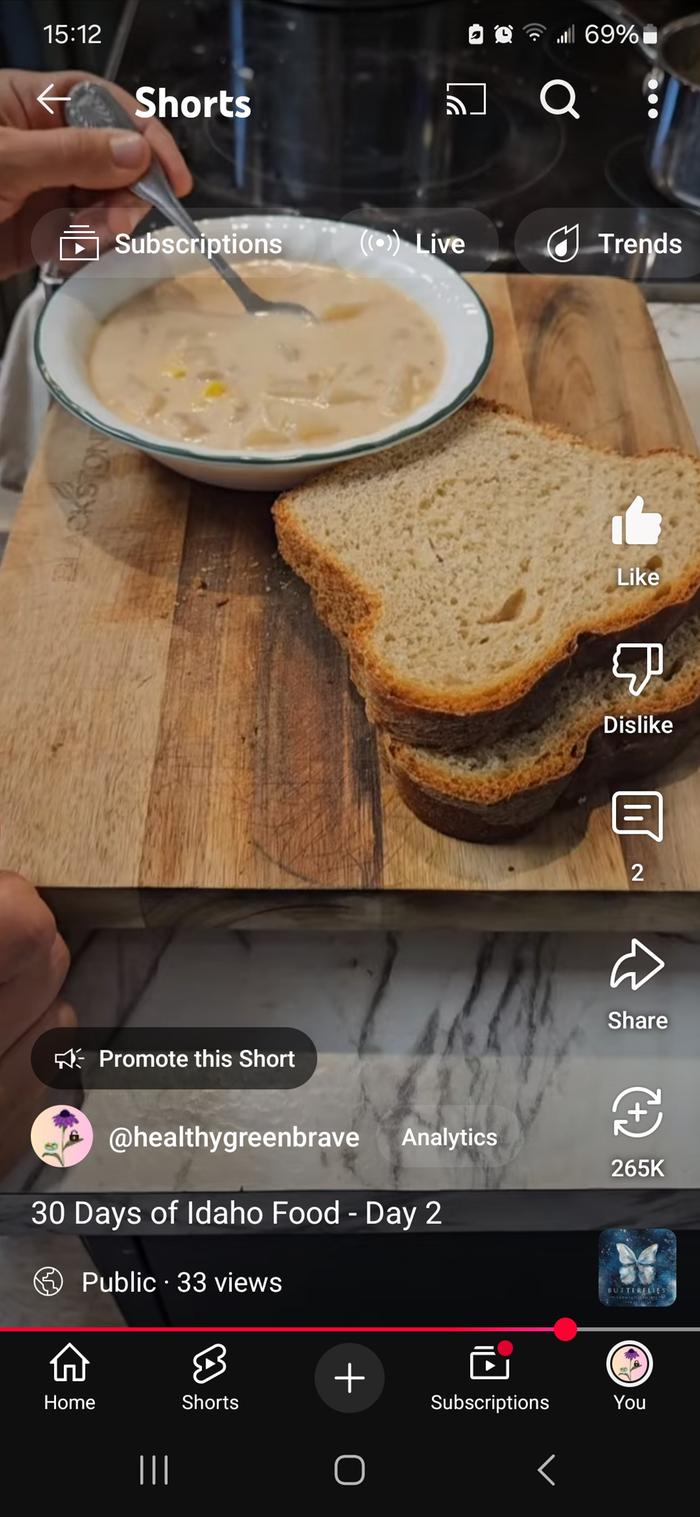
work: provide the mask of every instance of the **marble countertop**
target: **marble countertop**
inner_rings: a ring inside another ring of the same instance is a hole
[[[306,1031],[318,1047],[318,1068],[309,1083],[290,1092],[91,1091],[84,1102],[96,1135],[87,1161],[58,1175],[30,1157],[6,1183],[6,1189],[67,1193],[305,1190],[463,1191],[473,1198],[455,1226],[509,1231],[590,1228],[613,1224],[698,1226],[697,1169],[700,1123],[696,1076],[700,1047],[696,989],[700,967],[700,937],[660,936],[645,939],[666,962],[665,972],[633,998],[634,1012],[666,1011],[670,1022],[667,1032],[619,1034],[607,1028],[608,1013],[631,999],[608,988],[614,958],[629,950],[629,938],[611,934],[318,933],[160,933],[119,931],[90,934],[76,955],[67,988],[83,1026],[294,1025]],[[111,1298],[82,1300],[78,1280],[90,1261],[79,1238],[0,1237],[0,1259],[5,1285],[0,1322],[110,1322],[116,1318]],[[301,1128],[351,1128],[359,1132],[359,1149],[332,1154],[257,1149],[230,1156],[201,1149],[112,1153],[107,1139],[114,1126],[139,1124],[144,1131],[190,1126],[211,1131],[288,1128],[296,1122]],[[617,1093],[631,1086],[662,1088],[663,1126],[656,1138],[623,1145],[613,1137],[611,1107]],[[507,1140],[496,1156],[429,1150],[420,1160],[402,1141],[408,1129],[457,1130],[472,1121],[503,1130]],[[620,1150],[624,1157],[664,1156],[664,1178],[654,1182],[641,1203],[629,1193],[642,1187],[611,1180],[611,1160]],[[66,1276],[62,1297],[38,1303],[31,1286],[34,1268],[55,1262]]]
[[[602,1189],[611,1184],[611,1160],[621,1147],[613,1138],[611,1106],[625,1086],[664,1086],[663,1137],[621,1146],[625,1157],[664,1156],[664,1174],[655,1187],[691,1188],[697,1181],[700,1111],[694,1092],[700,1037],[693,985],[700,966],[700,940],[644,936],[667,963],[662,974],[633,997],[608,985],[612,966],[629,948],[629,936],[580,934],[465,934],[442,932],[388,934],[202,933],[182,931],[164,939],[137,933],[94,934],[75,961],[68,988],[82,1025],[160,1026],[293,1026],[308,1034],[318,1050],[318,1067],[309,1083],[289,1091],[91,1091],[85,1105],[96,1132],[88,1161],[47,1182],[68,1190],[219,1190],[289,1188],[447,1189],[498,1191]],[[220,1131],[338,1128],[359,1133],[359,1147],[335,1152],[257,1148],[231,1154],[202,1147],[111,1152],[108,1139],[113,1127],[137,1124],[144,1130],[186,1127]],[[415,1148],[409,1133],[454,1131],[470,1125],[499,1133],[495,1150]],[[671,1024],[664,1032],[611,1032],[606,1021],[610,1009],[627,1007],[632,998],[634,1012],[665,1011]],[[45,1166],[32,1165],[24,1182],[44,1189],[48,1178]]]

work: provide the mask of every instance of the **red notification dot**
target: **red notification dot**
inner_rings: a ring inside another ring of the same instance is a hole
[[[513,1352],[513,1343],[509,1340],[501,1340],[497,1345],[497,1351],[500,1356],[507,1358],[511,1356]]]
[[[571,1318],[567,1317],[563,1317],[556,1320],[553,1328],[554,1336],[560,1341],[566,1342],[571,1341],[576,1337],[578,1329],[576,1322]]]

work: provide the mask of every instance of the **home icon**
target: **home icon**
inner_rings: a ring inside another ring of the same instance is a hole
[[[86,1378],[86,1371],[90,1360],[74,1345],[68,1342],[50,1361],[53,1371],[53,1377],[55,1382],[84,1382]]]

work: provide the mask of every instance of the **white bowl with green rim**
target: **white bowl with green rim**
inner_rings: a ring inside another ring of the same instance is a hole
[[[160,280],[203,269],[201,254],[158,251],[146,254],[111,252],[75,273],[53,296],[40,316],[35,339],[36,362],[51,392],[67,410],[100,431],[135,448],[188,477],[232,489],[274,491],[287,488],[333,464],[389,448],[435,426],[459,408],[473,393],[487,372],[493,349],[493,331],[488,313],[472,287],[446,263],[405,241],[374,233],[352,223],[289,216],[257,215],[203,219],[197,223],[203,235],[280,239],[285,260],[338,267],[388,282],[418,304],[436,323],[444,342],[445,364],[442,376],[430,399],[407,416],[376,432],[320,448],[220,450],[164,438],[126,421],[102,403],[93,390],[88,373],[89,356],[98,327],[116,309]],[[180,233],[167,226],[155,234],[159,240]]]

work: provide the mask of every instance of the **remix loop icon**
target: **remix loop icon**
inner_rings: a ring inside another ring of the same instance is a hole
[[[376,253],[387,252],[393,256],[397,256],[400,248],[400,237],[396,228],[386,232],[377,232],[366,227],[362,232],[360,240],[361,253],[368,258]]]

